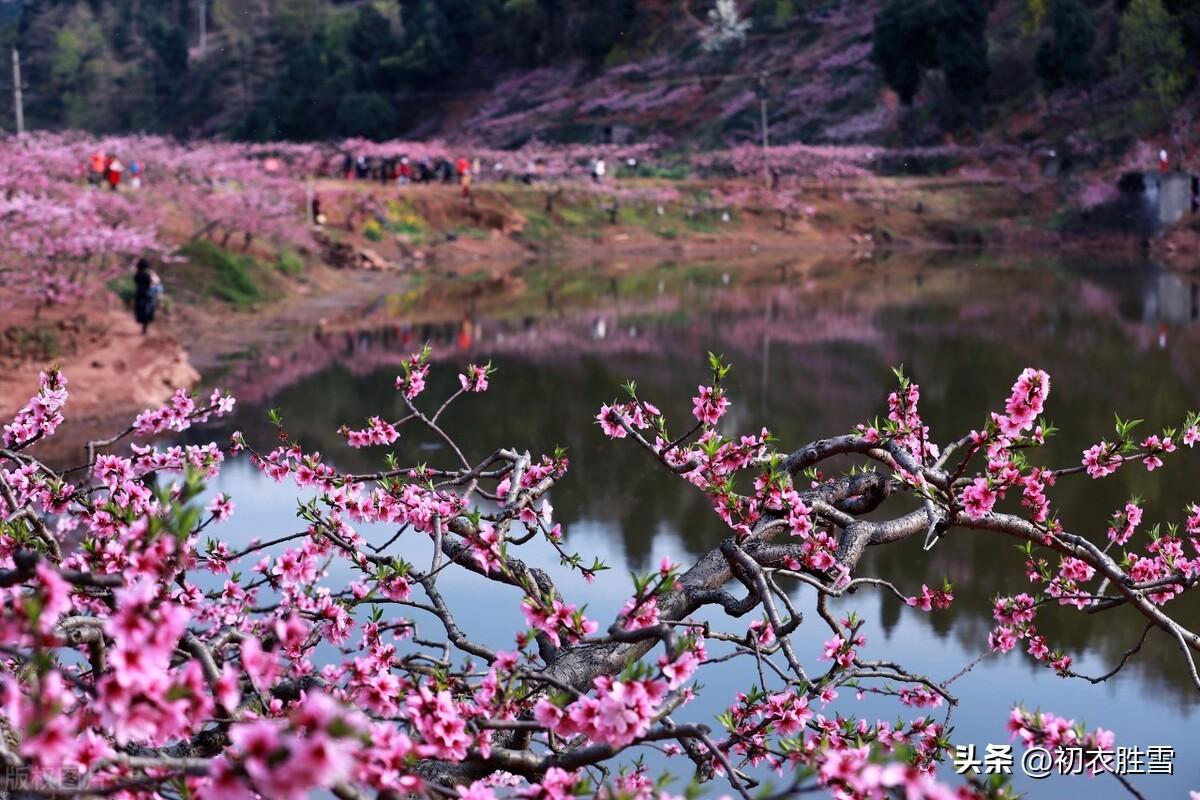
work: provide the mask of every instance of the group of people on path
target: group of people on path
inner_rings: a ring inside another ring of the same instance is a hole
[[[481,173],[482,166],[478,157],[470,160],[464,156],[452,163],[447,159],[423,160],[414,163],[408,156],[382,157],[360,155],[355,157],[348,153],[343,153],[341,173],[346,180],[376,180],[385,185],[396,184],[402,186],[417,183],[459,183],[464,198],[470,198],[473,179]],[[502,169],[501,165],[496,165],[497,170]]]
[[[107,185],[111,191],[117,191],[122,183],[123,176],[128,172],[128,185],[135,189],[140,188],[142,181],[143,167],[138,161],[134,160],[126,167],[115,154],[107,154],[101,151],[95,151],[89,158],[87,170],[87,180],[90,185],[98,187]]]
[[[446,159],[413,161],[406,155],[390,157],[354,155],[343,152],[339,175],[347,180],[374,180],[386,185],[394,183],[402,185],[418,183],[452,182],[454,177],[454,166]]]
[[[436,183],[450,184],[457,182],[464,198],[470,198],[472,184],[483,175],[483,165],[478,157],[472,159],[462,156],[452,163],[447,159],[413,161],[406,155],[391,157],[355,155],[344,151],[338,174],[346,180],[375,180],[384,185],[394,184],[404,186],[411,184]],[[524,173],[509,174],[504,164],[497,162],[491,166],[493,180],[502,180],[515,178],[528,185],[544,178],[545,163],[530,160]],[[588,164],[588,175],[594,183],[600,184],[606,181],[609,171],[607,161],[601,155]],[[627,161],[631,168],[637,166],[637,160],[632,158]]]

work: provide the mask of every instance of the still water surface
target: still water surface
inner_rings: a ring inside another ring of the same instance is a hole
[[[347,450],[335,432],[341,424],[359,425],[368,415],[403,416],[393,385],[397,362],[427,340],[438,357],[424,398],[429,404],[453,391],[462,364],[491,360],[499,368],[487,396],[466,398],[445,414],[445,425],[477,458],[502,445],[548,453],[556,444],[568,447],[572,470],[551,498],[574,550],[603,558],[615,570],[590,587],[568,577],[560,584],[569,601],[588,604],[590,616],[607,624],[629,593],[628,569],[649,570],[662,555],[689,563],[727,534],[702,496],[626,443],[607,441],[592,422],[596,409],[630,379],[674,420],[684,421],[695,384],[706,380],[704,354],[709,349],[731,360],[729,432],[769,427],[785,450],[882,414],[899,363],[922,385],[921,408],[936,437],[944,442],[980,425],[1025,365],[1048,369],[1054,381],[1047,416],[1063,430],[1039,458],[1050,466],[1074,465],[1084,447],[1111,433],[1113,413],[1147,419],[1147,428],[1180,423],[1186,409],[1200,407],[1200,287],[1148,265],[1112,265],[961,255],[852,262],[838,260],[756,264],[676,263],[641,269],[530,267],[496,299],[455,286],[430,285],[381,301],[363,331],[307,344],[246,372],[238,414],[228,423],[261,448],[272,445],[264,410],[279,408],[292,435],[346,471],[378,469],[381,453]],[[1197,699],[1174,645],[1156,632],[1122,674],[1102,686],[1060,679],[1020,651],[984,660],[951,687],[961,701],[951,717],[956,743],[1007,743],[1004,722],[1014,701],[1117,731],[1117,745],[1173,745],[1176,775],[1133,778],[1146,797],[1184,797],[1200,784],[1200,749],[1194,728]],[[1012,541],[959,532],[926,555],[916,541],[873,551],[860,572],[889,578],[911,593],[949,577],[957,599],[950,610],[927,615],[875,594],[861,593],[839,603],[868,619],[866,657],[886,657],[935,678],[948,678],[985,651],[992,597],[1028,589]],[[1183,506],[1200,498],[1198,459],[1187,453],[1150,478],[1139,467],[1102,482],[1064,480],[1049,496],[1068,528],[1101,539],[1109,515],[1132,495],[1142,497],[1150,524],[1180,520]],[[1142,624],[1123,612],[1097,617],[1050,610],[1038,622],[1051,645],[1071,653],[1080,673],[1106,673],[1138,639]],[[211,490],[231,493],[239,510],[221,535],[236,542],[292,531],[295,494],[240,462],[229,465]],[[517,594],[446,573],[444,592],[470,635],[506,648],[521,624]],[[757,675],[750,661],[736,661],[701,676],[708,692],[678,719],[706,721]],[[1017,777],[1016,786],[1034,797],[1127,797],[1111,777],[1037,781]],[[833,710],[893,720],[900,709],[893,702],[843,695]],[[444,459],[433,437],[413,431],[399,445],[402,463]],[[796,641],[814,660],[827,633],[811,612]],[[1194,597],[1173,609],[1192,628],[1200,624]],[[421,563],[429,543],[401,540],[401,552]],[[561,576],[555,559],[523,553]],[[797,591],[802,608],[811,608],[811,593]],[[237,371],[213,377],[238,383]]]

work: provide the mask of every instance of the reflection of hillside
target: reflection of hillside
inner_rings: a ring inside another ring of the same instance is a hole
[[[427,340],[444,366],[431,372],[428,403],[456,389],[456,371],[465,362],[492,359],[500,369],[487,396],[466,398],[446,415],[446,425],[479,456],[502,444],[546,452],[558,444],[568,446],[572,473],[553,499],[566,530],[581,522],[597,522],[615,531],[631,564],[645,565],[657,534],[670,532],[697,554],[725,535],[700,494],[658,469],[635,448],[603,440],[591,419],[600,403],[613,398],[627,378],[680,424],[688,418],[690,389],[704,379],[703,352],[717,350],[733,361],[731,424],[742,430],[768,425],[785,447],[837,432],[882,412],[892,381],[889,366],[902,362],[921,384],[924,415],[943,440],[976,427],[1003,397],[1019,369],[1036,363],[1055,377],[1048,415],[1065,429],[1040,458],[1053,465],[1076,464],[1083,447],[1111,432],[1112,412],[1146,418],[1148,425],[1175,424],[1200,395],[1200,350],[1179,345],[1200,336],[1196,328],[1171,327],[1169,348],[1158,349],[1159,320],[1145,314],[1147,294],[1164,283],[1147,271],[1087,272],[974,263],[929,266],[897,261],[830,269],[821,264],[737,274],[725,287],[720,268],[665,268],[658,277],[601,278],[589,296],[581,285],[549,304],[544,297],[511,300],[507,308],[473,314],[465,335],[461,312],[445,324],[373,317],[362,330],[336,332],[277,357],[255,386],[237,388],[245,403],[231,424],[265,447],[273,439],[262,413],[266,403],[280,408],[292,434],[349,470],[375,469],[381,454],[345,449],[335,432],[340,423],[357,425],[370,414],[403,415],[391,383],[399,361]],[[990,623],[990,600],[998,591],[1020,591],[1020,559],[1010,542],[956,534],[927,556],[916,546],[889,547],[870,556],[871,568],[911,589],[950,576],[958,599],[952,612],[924,617],[938,632],[982,649]],[[1065,480],[1050,495],[1067,527],[1101,536],[1108,515],[1134,493],[1144,498],[1148,522],[1179,520],[1182,507],[1196,499],[1182,475],[1198,462],[1189,454],[1154,478],[1134,469],[1101,483]],[[1100,620],[1081,625],[1077,615],[1048,613],[1041,624],[1052,643],[1078,653],[1090,648],[1115,664],[1137,627]],[[1185,687],[1173,646],[1152,638],[1139,658],[1172,687]],[[415,431],[398,443],[401,460],[437,463],[441,456],[430,437]],[[894,625],[898,609],[891,607],[883,622]]]
[[[695,353],[700,342],[716,341],[723,350],[749,352],[780,345],[802,346],[838,342],[874,348],[887,363],[903,359],[888,328],[900,327],[917,335],[928,325],[984,326],[990,315],[1005,314],[1004,301],[1020,302],[1027,312],[1056,308],[1075,292],[1085,307],[1111,314],[1115,294],[1053,270],[1008,268],[955,262],[931,265],[908,258],[846,265],[819,261],[735,269],[716,263],[681,266],[669,264],[628,274],[572,269],[559,272],[553,264],[528,266],[522,284],[527,288],[514,297],[463,300],[449,308],[425,302],[427,295],[440,295],[436,288],[412,298],[382,302],[363,320],[270,357],[266,363],[245,364],[230,377],[241,396],[254,401],[338,361],[358,374],[395,364],[423,342],[431,342],[440,358],[484,353],[517,355],[546,361],[569,360],[577,354],[615,355],[661,352]],[[472,321],[464,338],[463,318]]]

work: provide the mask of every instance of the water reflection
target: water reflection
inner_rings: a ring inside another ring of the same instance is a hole
[[[693,555],[708,549],[726,534],[701,494],[656,468],[642,453],[604,440],[591,420],[601,402],[613,399],[627,378],[676,421],[690,414],[689,390],[704,378],[704,351],[719,351],[732,361],[730,431],[770,427],[785,448],[849,428],[882,412],[893,365],[900,364],[921,384],[923,414],[943,441],[977,427],[1027,364],[1050,370],[1055,383],[1047,415],[1064,429],[1041,457],[1054,466],[1077,464],[1082,448],[1111,432],[1112,414],[1145,418],[1149,427],[1177,423],[1187,409],[1200,406],[1198,285],[1147,266],[1102,267],[1033,261],[1000,263],[982,255],[844,263],[757,264],[740,270],[727,264],[664,264],[649,270],[527,268],[503,297],[456,299],[456,287],[430,286],[415,294],[383,299],[358,329],[320,334],[291,353],[275,353],[270,370],[253,364],[230,376],[244,402],[231,425],[262,445],[273,438],[262,411],[279,407],[291,433],[347,470],[377,468],[380,454],[346,449],[334,431],[374,414],[403,416],[393,385],[396,364],[426,340],[438,359],[454,366],[491,359],[499,369],[487,396],[468,398],[445,414],[445,425],[481,455],[503,445],[548,452],[558,444],[569,448],[571,475],[552,499],[565,529],[593,531],[609,562],[643,568],[665,540]],[[1020,558],[1009,541],[955,533],[926,555],[916,541],[869,554],[867,569],[913,589],[949,576],[958,599],[951,611],[926,617],[876,598],[850,601],[874,612],[893,646],[936,661],[934,674],[950,674],[986,646],[992,596],[1021,588]],[[999,740],[1004,711],[995,704],[1021,694],[992,697],[996,679],[1078,705],[1061,710],[1131,734],[1130,744],[1176,744],[1184,760],[1191,754],[1184,710],[1196,702],[1173,643],[1153,634],[1118,690],[1070,688],[1017,653],[964,682],[961,724],[980,743]],[[1197,459],[1189,453],[1153,478],[1133,468],[1104,483],[1063,481],[1050,495],[1068,528],[1096,534],[1131,494],[1143,497],[1149,524],[1179,520],[1185,505],[1200,498],[1190,480]],[[1078,614],[1050,612],[1040,622],[1043,634],[1094,673],[1104,672],[1134,643],[1142,626],[1128,614],[1081,624]],[[419,433],[398,443],[402,460],[436,461],[438,443]],[[427,394],[438,399],[457,388],[456,368],[433,370]],[[1163,705],[1158,728],[1139,728],[1147,701]],[[231,490],[236,497],[260,479],[246,471]],[[1183,763],[1177,794],[1200,773]],[[1175,612],[1195,618],[1196,603]]]

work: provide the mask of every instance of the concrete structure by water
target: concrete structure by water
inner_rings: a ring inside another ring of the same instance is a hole
[[[1183,172],[1164,173],[1147,171],[1127,173],[1121,177],[1118,186],[1122,194],[1120,204],[1129,221],[1137,230],[1152,235],[1176,223],[1186,215],[1200,212],[1200,175]]]

